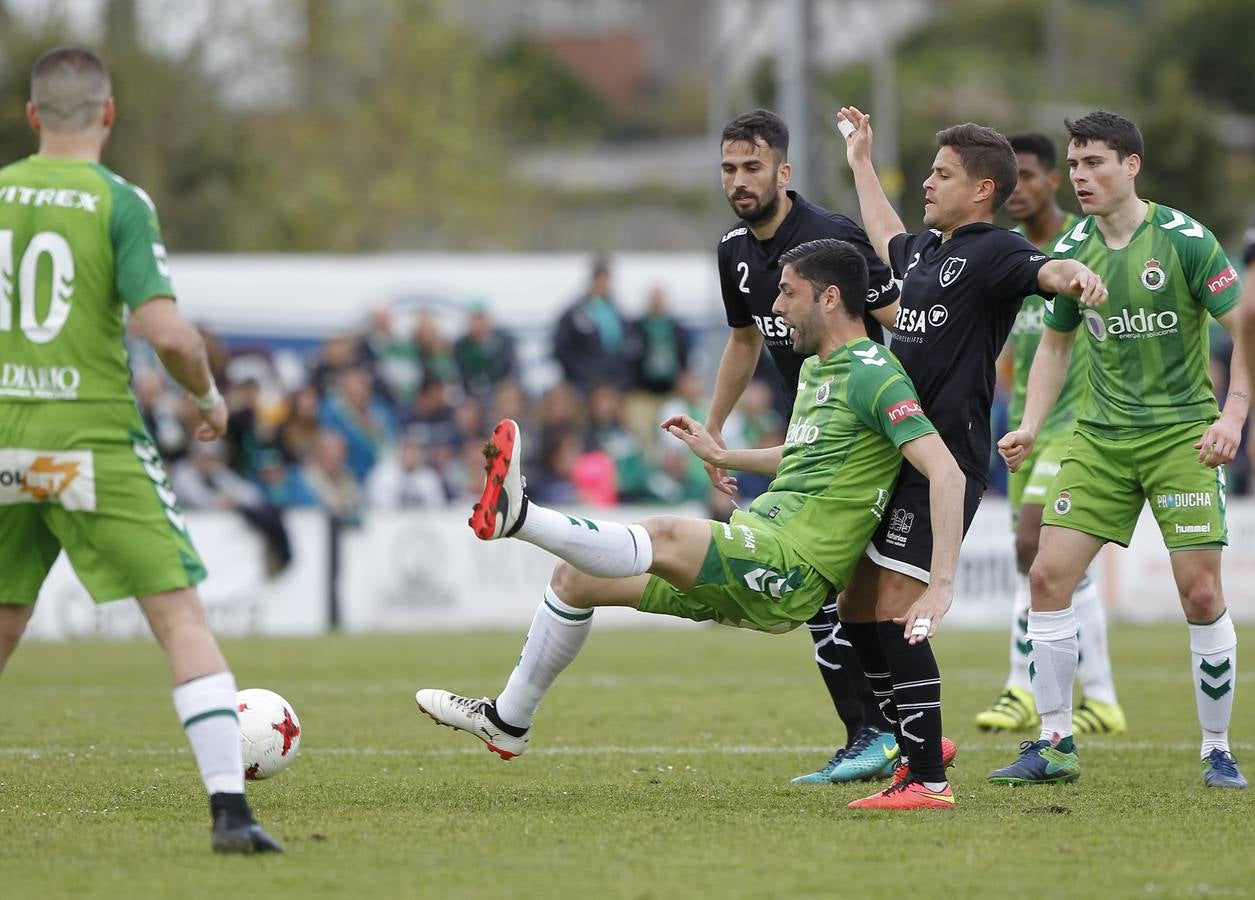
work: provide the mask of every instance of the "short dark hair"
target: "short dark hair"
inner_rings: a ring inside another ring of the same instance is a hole
[[[1115,150],[1120,161],[1131,155],[1135,155],[1144,160],[1144,142],[1141,132],[1132,121],[1116,113],[1098,109],[1076,120],[1064,120],[1071,141],[1079,146],[1084,146],[1093,141],[1102,141]]]
[[[721,145],[730,141],[743,141],[756,145],[759,139],[775,152],[779,161],[784,161],[787,157],[789,142],[789,130],[783,119],[772,111],[761,108],[737,117],[725,126],[721,135]]]
[[[33,64],[31,74],[31,97],[45,127],[52,131],[63,133],[74,133],[89,127],[99,114],[101,106],[110,96],[112,88],[108,71],[100,57],[88,48],[66,45],[47,50]]]
[[[843,307],[850,318],[859,319],[863,318],[868,287],[868,273],[866,259],[851,243],[837,239],[821,239],[803,243],[782,254],[779,259],[780,266],[791,265],[798,276],[810,283],[816,299],[829,285],[835,285],[840,292]]]
[[[1054,169],[1057,165],[1057,153],[1054,141],[1046,135],[1038,132],[1024,132],[1007,136],[1013,150],[1017,154],[1030,154],[1036,156],[1046,169]]]
[[[1018,181],[1018,169],[1014,150],[1005,136],[991,128],[970,122],[952,126],[936,133],[938,147],[952,147],[958,153],[963,169],[970,178],[993,180],[995,187],[992,209],[993,213],[1001,208],[1014,190]]]

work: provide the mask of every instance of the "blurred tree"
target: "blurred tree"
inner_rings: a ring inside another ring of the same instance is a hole
[[[255,122],[272,177],[253,184],[254,194],[247,199],[256,218],[249,228],[249,242],[255,246],[300,250],[350,251],[410,248],[476,248],[508,244],[524,194],[507,185],[497,85],[472,41],[438,17],[431,2],[383,0],[370,5],[305,0],[308,39],[297,62],[306,79],[306,102],[300,107]]]
[[[1190,84],[1215,102],[1246,113],[1255,113],[1255,66],[1252,62],[1252,43],[1255,26],[1255,4],[1250,0],[1177,0],[1173,2],[1154,5],[1155,16],[1144,40],[1135,45],[1138,64],[1138,85],[1142,88],[1156,83],[1156,75],[1165,65],[1176,64],[1184,68]]]
[[[503,121],[512,134],[527,142],[556,142],[595,137],[605,129],[611,118],[609,107],[591,89],[543,48],[526,41],[518,41],[511,44],[489,61],[499,85]]]

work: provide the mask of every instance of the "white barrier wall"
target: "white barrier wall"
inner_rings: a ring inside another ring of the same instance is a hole
[[[292,564],[276,578],[266,577],[262,539],[236,514],[224,512],[196,512],[185,514],[192,539],[210,574],[200,587],[210,623],[219,635],[273,634],[278,635],[310,635],[324,632],[327,627],[327,586],[328,524],[322,513],[312,510],[295,510],[285,516],[294,552]],[[104,637],[119,638],[148,634],[147,624],[133,599],[94,605],[62,553],[44,584],[26,635],[49,639]]]
[[[340,568],[336,586],[343,630],[353,633],[380,631],[449,631],[482,628],[527,628],[552,568],[554,559],[533,546],[511,540],[486,544],[477,540],[466,525],[467,510],[458,509],[432,513],[378,513],[358,528],[344,529],[340,536]],[[277,578],[266,577],[261,540],[233,513],[189,513],[189,530],[211,573],[201,589],[212,624],[223,635],[263,634],[302,635],[323,633],[329,626],[329,527],[320,513],[302,509],[287,514],[294,552],[293,564]],[[1008,624],[1014,580],[1014,563],[1007,505],[1002,499],[989,499],[982,506],[964,544],[954,606],[946,622],[952,627],[1002,627]],[[1115,618],[1137,621],[1180,621],[1181,615],[1167,555],[1147,509],[1129,549],[1106,548],[1091,569]],[[40,638],[130,637],[147,631],[133,600],[95,606],[62,556],[45,584],[27,634]],[[1223,558],[1228,605],[1237,621],[1255,622],[1255,501],[1244,498],[1229,504],[1230,546]],[[663,617],[610,609],[597,612],[599,627],[618,625],[688,625]],[[631,521],[663,510],[619,508],[611,511],[574,510],[581,514]],[[696,507],[673,512],[700,516]]]

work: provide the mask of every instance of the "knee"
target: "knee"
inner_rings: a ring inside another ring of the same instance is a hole
[[[589,593],[586,589],[589,583],[589,577],[564,561],[559,561],[554,568],[550,581],[550,586],[555,595],[564,603],[574,607],[585,608],[591,605]]]
[[[642,520],[640,524],[648,534],[656,555],[663,549],[676,540],[678,531],[677,526],[677,521],[674,517],[666,516],[653,516]]]
[[[1029,584],[1033,602],[1033,608],[1037,609],[1039,599],[1048,598],[1060,593],[1060,584],[1062,580],[1063,573],[1061,569],[1046,559],[1039,557],[1032,560],[1028,570]]]
[[[1181,587],[1180,593],[1182,606],[1187,620],[1192,623],[1202,623],[1214,621],[1223,610],[1223,600],[1218,576],[1207,571],[1194,577]]]

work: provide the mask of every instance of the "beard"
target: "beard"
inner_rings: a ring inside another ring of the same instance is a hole
[[[779,190],[773,190],[769,198],[764,199],[760,197],[757,204],[748,211],[742,213],[737,208],[736,203],[737,199],[743,199],[748,195],[732,196],[727,199],[733,210],[740,216],[742,220],[751,225],[755,225],[769,220],[774,217],[780,207],[780,194]]]

